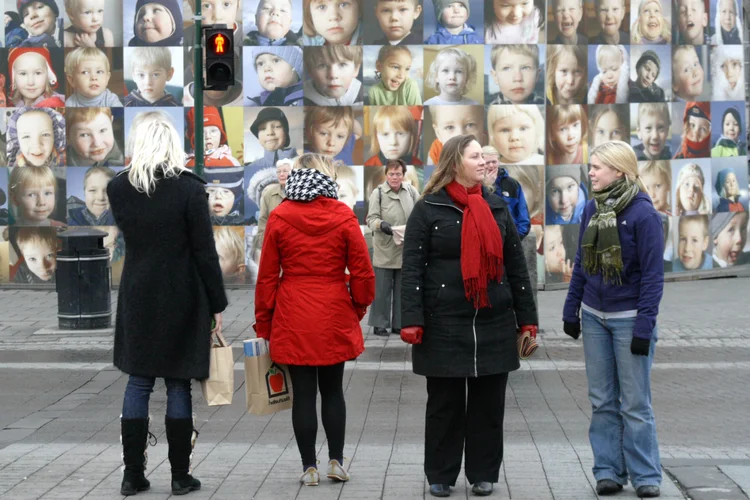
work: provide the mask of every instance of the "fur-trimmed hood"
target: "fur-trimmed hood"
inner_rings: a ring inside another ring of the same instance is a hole
[[[630,101],[628,100],[629,92],[629,77],[630,69],[628,52],[622,44],[616,46],[621,53],[623,59],[616,91],[616,104],[626,104]],[[596,50],[596,59],[599,72],[594,78],[589,88],[587,104],[595,104],[598,92],[602,81],[601,68],[598,61],[602,47],[607,47],[607,45],[599,45]]]
[[[261,196],[264,189],[270,185],[279,183],[275,167],[269,167],[258,170],[250,179],[246,191],[249,198],[258,206],[260,206]]]
[[[720,6],[721,0],[717,1],[717,3],[714,24],[715,33],[711,38],[711,45],[725,45],[721,31],[720,12]],[[740,41],[743,41],[743,28],[741,22],[742,4],[738,5],[737,0],[730,0],[734,2],[736,17],[734,30],[736,28]]]
[[[710,63],[711,63],[712,89],[712,101],[745,101],[744,69],[739,72],[739,79],[734,89],[730,89],[729,83],[721,67],[728,60],[738,60],[742,63],[744,58],[742,45],[723,45],[712,48]]]

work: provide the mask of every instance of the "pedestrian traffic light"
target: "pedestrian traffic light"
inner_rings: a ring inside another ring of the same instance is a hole
[[[235,79],[233,36],[233,30],[224,26],[218,27],[214,26],[205,26],[204,31],[205,63],[205,75],[204,90],[225,90],[230,86],[234,85]]]

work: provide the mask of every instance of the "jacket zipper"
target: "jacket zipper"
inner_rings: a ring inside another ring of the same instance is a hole
[[[479,371],[477,368],[477,314],[479,314],[479,309],[474,309],[474,319],[471,320],[471,329],[474,336],[474,378],[479,377]],[[457,207],[453,205],[449,205],[445,203],[435,203],[430,201],[424,200],[429,205],[436,205],[442,207],[447,207],[454,208],[460,212],[464,214],[464,211]]]
[[[476,324],[475,326],[476,318],[478,313],[478,309],[475,309],[475,313],[472,324],[474,341],[474,374],[475,378],[478,378],[477,357],[477,345]]]
[[[425,199],[425,203],[432,205],[439,206],[444,206],[452,208],[457,210],[462,213],[463,213],[463,210],[453,205],[438,203],[430,202],[426,200]]]
[[[476,319],[479,310],[475,308],[475,313],[473,318],[472,325],[474,345],[473,362],[474,360],[474,377],[478,379],[477,356],[477,351],[478,347],[476,331]],[[444,206],[456,209],[463,214],[463,210],[453,205],[438,203],[430,202],[425,199],[425,203],[437,206]]]

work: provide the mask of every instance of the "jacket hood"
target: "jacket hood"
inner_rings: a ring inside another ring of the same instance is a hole
[[[653,206],[653,202],[646,192],[639,191],[636,196],[631,202],[631,206],[634,207],[642,208],[641,205],[645,204]]]
[[[342,224],[350,219],[356,219],[354,212],[345,204],[337,200],[321,196],[310,202],[297,201],[286,199],[272,212],[277,216],[303,233],[309,236],[320,236],[339,228]]]

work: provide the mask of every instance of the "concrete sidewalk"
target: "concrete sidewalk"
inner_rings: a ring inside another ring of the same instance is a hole
[[[120,471],[119,416],[126,377],[111,367],[111,332],[61,333],[55,330],[56,295],[42,292],[0,291],[0,495],[0,499],[106,499],[119,498]],[[194,460],[195,475],[203,481],[203,489],[187,498],[238,499],[431,499],[422,469],[426,392],[423,378],[411,374],[409,348],[395,336],[384,339],[370,335],[366,327],[366,351],[358,360],[348,363],[345,378],[348,416],[346,455],[353,480],[345,485],[323,482],[317,488],[301,487],[298,482],[301,466],[288,410],[265,418],[246,414],[242,370],[235,371],[235,402],[227,407],[206,407],[198,385],[194,384],[193,397],[200,433]],[[750,471],[750,401],[744,389],[750,384],[750,312],[747,306],[748,279],[667,284],[660,320],[660,335],[653,375],[653,396],[665,475],[661,498],[726,499],[748,498]],[[591,452],[587,436],[590,414],[581,343],[568,338],[561,332],[560,313],[565,292],[540,292],[541,349],[510,378],[506,406],[504,466],[493,499],[595,499]],[[163,384],[159,382],[152,397],[153,430],[160,442],[148,451],[151,491],[136,496],[145,499],[169,499],[169,468],[163,422],[166,400]],[[226,336],[235,343],[252,336],[252,291],[233,291],[226,317]],[[462,475],[451,498],[468,498],[472,494]],[[322,428],[318,429],[321,467],[328,461]],[[633,487],[628,487],[616,498],[635,498]]]

